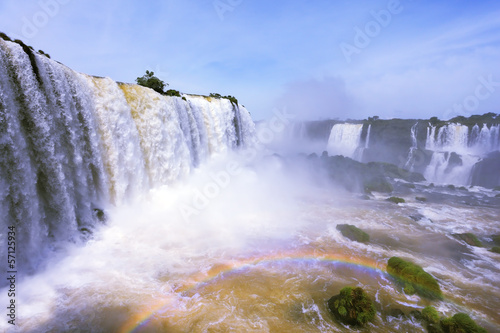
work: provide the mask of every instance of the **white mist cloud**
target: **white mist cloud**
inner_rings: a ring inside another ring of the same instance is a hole
[[[281,96],[275,102],[277,107],[286,107],[289,113],[295,114],[298,119],[322,119],[343,118],[352,117],[355,110],[352,98],[347,92],[344,80],[336,77],[326,77],[320,80],[312,79],[292,82],[285,85],[285,90]]]

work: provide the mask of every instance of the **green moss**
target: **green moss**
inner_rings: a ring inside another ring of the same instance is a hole
[[[401,203],[405,203],[405,200],[403,198],[392,196],[394,197],[391,197],[385,200],[398,204]]]
[[[477,325],[477,323],[473,320],[465,313],[458,313],[450,318],[446,318],[441,321],[441,326],[446,333],[488,333],[485,329]]]
[[[492,235],[491,237],[493,242],[494,242],[495,245],[500,246],[500,235]]]
[[[377,192],[384,193],[389,193],[393,191],[394,189],[392,185],[383,177],[378,177],[365,181],[363,185],[365,193]]]
[[[440,322],[440,318],[439,314],[435,308],[431,306],[426,306],[422,311],[422,317],[426,322],[434,324],[439,324]]]
[[[436,280],[419,266],[410,262],[404,260],[398,257],[393,257],[388,260],[387,272],[397,278],[399,282],[405,286],[405,292],[412,294],[412,291],[423,297],[426,297],[432,299],[442,299],[442,293]]]
[[[346,287],[341,290],[339,295],[334,296],[328,300],[328,306],[333,315],[340,321],[345,324],[356,326],[362,326],[374,319],[376,312],[375,307],[373,303],[361,287],[351,288],[353,287]]]
[[[423,197],[416,197],[415,199],[420,202],[426,202],[427,200],[427,198]]]
[[[470,233],[463,233],[461,234],[453,234],[453,236],[457,238],[462,240],[471,246],[482,247],[482,243],[479,240],[474,234]]]
[[[370,238],[368,234],[360,229],[353,225],[344,224],[340,224],[336,226],[336,229],[340,231],[341,232],[343,236],[351,240],[364,243],[369,242]]]
[[[185,102],[186,101],[188,100],[184,97],[186,96],[182,96],[182,98]]]
[[[499,246],[495,246],[491,248],[490,251],[494,253],[500,254],[500,248]]]

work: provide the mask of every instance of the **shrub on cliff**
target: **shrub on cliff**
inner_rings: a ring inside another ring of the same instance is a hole
[[[169,96],[181,97],[180,92],[176,90],[172,89],[167,90],[164,94],[164,95]]]
[[[336,229],[340,231],[344,237],[345,237],[353,241],[362,242],[364,243],[369,242],[370,238],[368,234],[360,229],[353,225],[344,224],[340,224],[336,226]]]
[[[230,95],[224,96],[220,95],[222,94],[214,93],[210,93],[209,97],[216,98],[220,99],[221,98],[227,99],[231,101],[232,104],[237,105],[238,105],[238,101],[235,97]]]
[[[350,287],[346,287],[341,290],[339,295],[334,296],[328,300],[328,306],[333,315],[340,321],[345,324],[356,326],[362,326],[374,319],[376,312],[375,307],[373,303],[361,287],[354,288]]]
[[[164,88],[169,85],[155,76],[153,71],[150,71],[146,70],[146,74],[141,77],[138,77],[136,80],[137,84],[146,87],[150,88],[161,94],[164,94]]]
[[[12,39],[4,33],[2,32],[0,32],[0,38],[1,38],[6,41],[11,41],[12,43]]]
[[[388,260],[387,272],[397,278],[404,286],[405,293],[410,294],[418,293],[418,295],[432,299],[442,299],[442,293],[436,280],[419,266],[413,263],[404,260],[398,257],[393,257]]]

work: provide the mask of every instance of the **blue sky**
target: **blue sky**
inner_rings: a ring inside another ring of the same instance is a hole
[[[78,71],[99,76],[108,76],[117,81],[132,82],[147,69],[152,70],[172,88],[188,93],[208,94],[214,92],[236,96],[256,120],[267,118],[277,109],[293,113],[303,119],[349,118],[358,119],[376,115],[385,118],[427,118],[435,115],[444,120],[460,114],[466,115],[490,112],[500,113],[500,1],[445,1],[393,0],[389,1],[207,0],[156,0],[148,1],[114,0],[109,1],[47,0],[31,1],[3,0],[0,4],[0,31],[48,53],[55,59]]]

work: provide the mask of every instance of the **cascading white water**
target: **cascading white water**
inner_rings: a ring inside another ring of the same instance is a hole
[[[447,183],[464,185],[468,184],[471,172],[475,164],[487,153],[500,149],[499,134],[500,125],[491,125],[489,128],[485,123],[480,131],[478,125],[475,125],[470,132],[468,126],[457,124],[450,124],[440,127],[436,135],[436,127],[431,125],[427,129],[426,149],[433,151],[431,160],[425,171],[424,175],[428,180],[443,183]]]
[[[0,210],[3,230],[12,225],[16,225],[19,250],[18,261],[23,269],[35,268],[39,256],[59,241],[77,241],[99,221],[99,210],[110,204],[126,202],[140,195],[150,188],[167,184],[186,175],[209,156],[232,148],[251,144],[254,131],[254,124],[245,108],[226,99],[218,99],[184,94],[184,98],[163,96],[150,89],[135,85],[119,84],[108,78],[97,78],[75,72],[65,66],[33,52],[27,47],[0,39]]]
[[[341,155],[358,160],[363,156],[359,156],[358,151],[359,146],[360,146],[363,124],[347,124],[336,124],[332,127],[330,135],[327,146],[327,150],[330,155]]]
[[[364,149],[368,149],[369,148],[370,140],[371,128],[371,124],[369,124],[367,131],[367,133],[365,141],[365,145]]]
[[[414,170],[414,162],[415,164],[414,157],[415,151],[418,147],[417,136],[417,130],[418,122],[411,127],[410,135],[411,135],[412,142],[412,146],[410,148],[408,155],[407,160],[404,167],[406,169],[412,171]]]
[[[500,125],[493,125],[489,127],[484,123],[482,127],[479,131],[479,127],[476,123],[472,130],[471,135],[469,142],[469,146],[476,152],[485,154],[493,151],[500,150]]]

